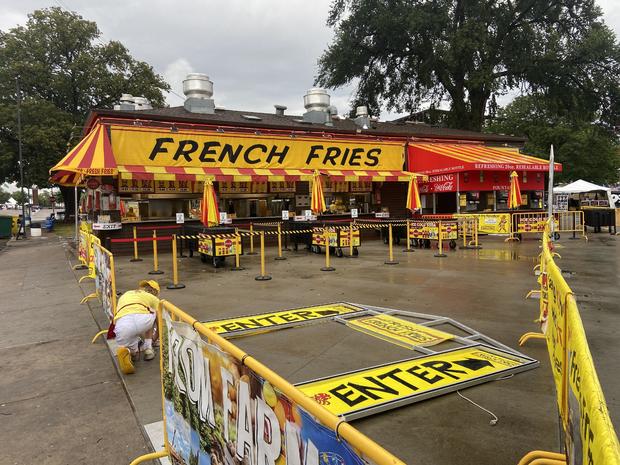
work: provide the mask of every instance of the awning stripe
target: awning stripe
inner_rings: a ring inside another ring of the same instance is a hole
[[[549,161],[519,153],[518,148],[490,147],[482,145],[470,144],[417,143],[409,145],[409,166],[418,170],[435,173],[476,169],[490,170],[495,169],[527,170],[528,168],[539,171],[545,170]],[[555,169],[561,171],[562,165],[556,162]],[[446,160],[453,160],[454,165],[449,168],[450,162]],[[434,167],[435,159],[438,164]],[[442,163],[440,157],[444,157]]]
[[[307,169],[302,170],[296,169],[243,169],[221,168],[204,168],[200,169],[190,168],[151,167],[135,165],[119,165],[118,170],[122,179],[185,180],[200,180],[210,176],[218,181],[289,181],[310,180],[314,171]],[[321,170],[321,174],[327,175],[334,180],[351,181],[408,181],[414,173],[402,171],[371,171]],[[421,177],[424,175],[416,175]]]

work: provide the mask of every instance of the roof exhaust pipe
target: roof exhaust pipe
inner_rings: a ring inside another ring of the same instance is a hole
[[[186,97],[184,104],[185,110],[192,113],[211,114],[215,114],[215,104],[212,98],[213,94],[213,83],[206,74],[200,73],[189,73],[183,83],[183,92]]]
[[[356,116],[354,120],[355,123],[358,128],[366,130],[370,128],[370,121],[371,119],[369,115],[367,106],[357,106],[356,109]]]
[[[276,105],[278,104],[274,105],[275,109],[275,113],[277,117],[278,116],[282,117],[286,114],[284,113],[287,108],[286,106],[282,105]]]
[[[329,126],[333,126],[330,110],[330,96],[325,89],[317,88],[310,88],[303,97],[306,111],[303,115],[303,120],[305,123],[324,124]]]

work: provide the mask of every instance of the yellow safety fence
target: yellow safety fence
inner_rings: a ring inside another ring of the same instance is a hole
[[[558,408],[562,422],[567,459],[566,463],[578,463],[596,465],[620,465],[620,446],[610,418],[603,393],[600,385],[575,298],[553,258],[558,255],[553,251],[553,244],[550,239],[551,225],[547,222],[544,229],[539,278],[540,288],[540,317],[541,333],[525,333],[519,342],[521,346],[531,337],[542,338],[546,340],[556,387]]]
[[[135,465],[157,458],[168,456],[174,464],[187,465],[208,459],[213,463],[230,463],[223,458],[232,456],[233,464],[254,463],[256,456],[261,458],[258,463],[299,464],[318,465],[337,457],[340,463],[355,465],[404,465],[404,463],[350,425],[324,408],[255,358],[169,302],[162,300],[157,310],[161,341],[160,362],[165,449],[138,457],[130,465]]]
[[[506,240],[520,240],[517,235],[530,234],[543,234],[547,221],[547,212],[532,212],[474,213],[461,214],[453,215],[457,218],[476,218],[478,223],[478,232],[482,234],[505,235],[510,237]],[[582,237],[587,240],[585,225],[584,215],[583,211],[554,212],[554,233],[572,233],[574,238],[578,234]]]

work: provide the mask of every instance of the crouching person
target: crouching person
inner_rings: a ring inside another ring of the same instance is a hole
[[[133,362],[139,359],[140,351],[144,352],[144,360],[152,360],[155,355],[153,348],[153,342],[157,326],[156,311],[159,300],[160,285],[154,280],[144,280],[139,282],[139,288],[125,292],[119,299],[117,303],[117,311],[114,317],[114,331],[118,345],[117,356],[120,369],[124,374],[131,374],[135,372],[135,368]],[[140,349],[141,339],[144,343]]]

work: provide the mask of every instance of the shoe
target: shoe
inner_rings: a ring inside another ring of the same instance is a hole
[[[160,347],[160,343],[159,339],[154,341],[153,340],[152,345],[155,349],[156,348]]]
[[[151,348],[149,348],[144,350],[144,360],[149,361],[155,358],[155,353],[153,349]]]
[[[131,355],[129,349],[125,347],[119,347],[117,350],[117,357],[120,369],[121,369],[122,373],[127,374],[131,374],[135,373],[135,368],[133,364]]]
[[[131,358],[132,362],[135,362],[139,360],[140,358],[140,352],[138,351],[134,352],[131,352]]]

